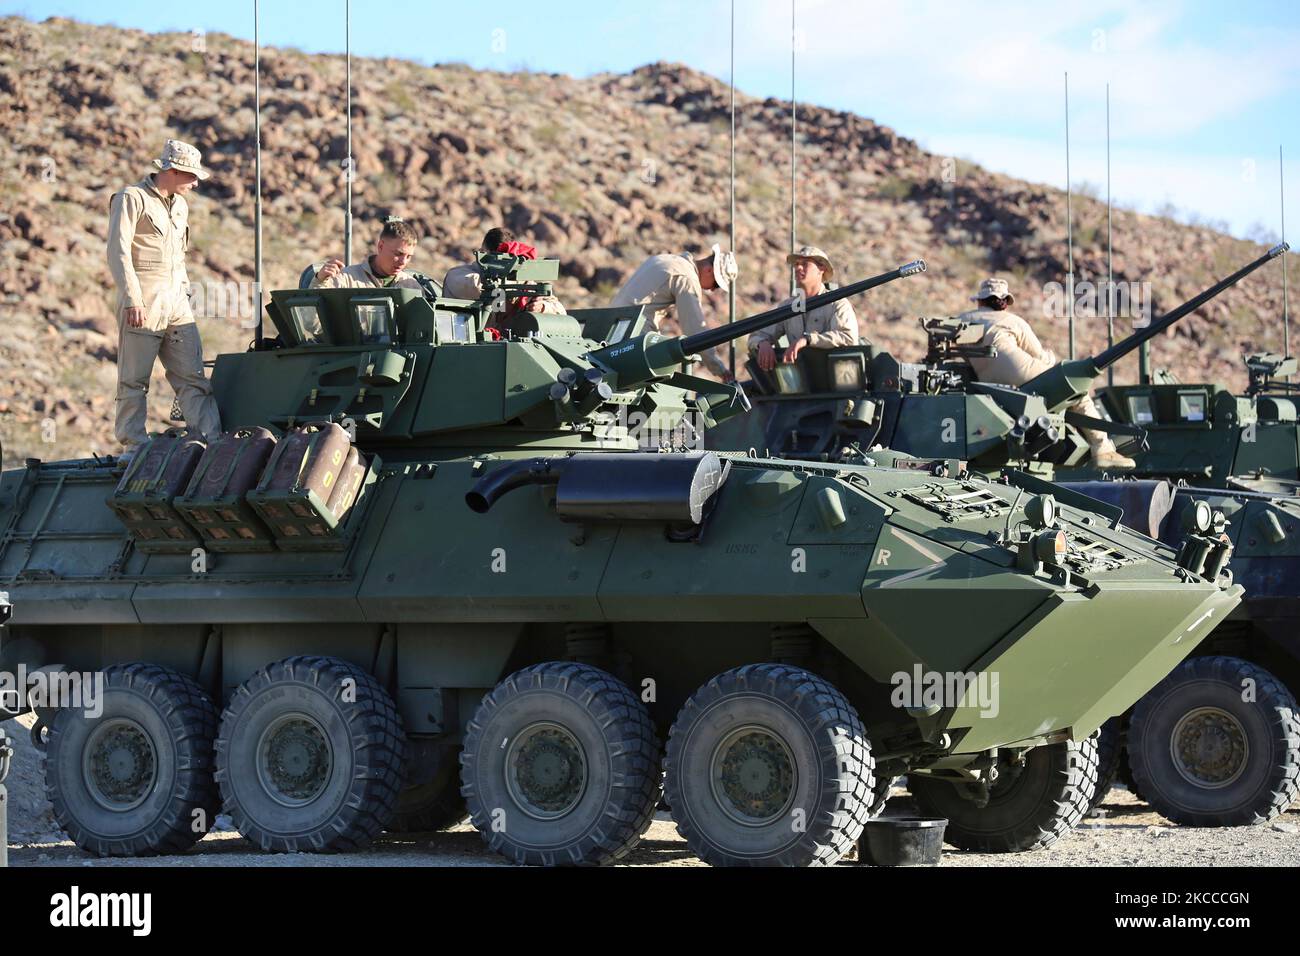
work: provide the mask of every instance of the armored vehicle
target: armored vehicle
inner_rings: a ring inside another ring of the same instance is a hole
[[[603,864],[624,858],[648,826],[661,792],[690,848],[709,864],[833,864],[850,849],[893,776],[904,772],[950,819],[950,839],[971,847],[1017,851],[1048,844],[1082,815],[1097,783],[1094,732],[1177,665],[1241,598],[1224,568],[1232,550],[1204,520],[1176,550],[1122,528],[1117,511],[1017,471],[999,480],[860,464],[815,464],[691,449],[701,430],[744,410],[743,392],[681,371],[696,353],[789,317],[788,306],[684,339],[658,335],[637,308],[542,316],[516,307],[521,299],[548,292],[558,264],[483,256],[484,298],[471,303],[396,289],[275,291],[268,310],[278,336],[217,360],[212,379],[227,433],[206,447],[186,434],[159,435],[130,460],[29,461],[0,482],[0,578],[14,595],[16,613],[0,644],[0,667],[103,673],[102,711],[41,708],[33,739],[46,747],[48,790],[59,820],[79,846],[99,855],[163,854],[191,846],[223,809],[247,839],[268,850],[342,851],[364,844],[391,822],[405,791],[408,817],[445,821],[465,811],[490,847],[523,864]],[[808,301],[809,309],[924,270],[917,262]]]
[[[768,448],[771,453],[806,460],[856,461],[901,452],[919,459],[903,463],[928,468],[956,458],[972,469],[996,474],[1009,463],[1122,508],[1128,526],[1171,543],[1185,531],[1200,501],[1228,517],[1226,532],[1236,546],[1232,572],[1247,594],[1241,606],[1131,714],[1111,720],[1103,731],[1100,796],[1120,772],[1163,814],[1180,824],[1246,825],[1273,818],[1300,796],[1300,715],[1294,699],[1300,683],[1300,499],[1293,495],[1298,444],[1295,405],[1278,379],[1295,364],[1270,355],[1250,357],[1251,389],[1243,398],[1216,386],[1179,384],[1166,374],[1158,382],[1101,389],[1099,402],[1106,421],[1091,421],[1067,410],[1103,370],[1288,248],[1281,245],[1094,358],[1064,363],[1018,389],[977,381],[968,359],[986,353],[979,332],[956,319],[926,319],[929,350],[924,362],[912,365],[866,347],[802,352],[798,365],[779,366],[773,376],[751,367],[755,414],[730,420],[705,436],[711,448]],[[1137,461],[1136,481],[1116,481],[1090,467],[1081,425],[1114,433]]]

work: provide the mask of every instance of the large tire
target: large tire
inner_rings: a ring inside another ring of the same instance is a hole
[[[431,745],[431,763],[425,766],[424,779],[409,784],[400,792],[394,816],[386,828],[391,833],[412,833],[436,831],[455,826],[468,816],[465,800],[460,791],[458,748],[452,745],[438,743]],[[420,744],[408,740],[408,749],[413,750]]]
[[[1215,656],[1188,659],[1136,704],[1129,726],[1128,747],[1133,775],[1144,799],[1160,814],[1175,823],[1192,826],[1234,826],[1264,823],[1284,812],[1300,793],[1300,724],[1296,700],[1283,684],[1262,667],[1238,658]],[[1255,700],[1243,701],[1243,690],[1253,685]]]
[[[50,724],[45,764],[47,794],[59,824],[79,847],[98,856],[145,856],[183,852],[204,836],[214,822],[219,802],[213,776],[213,741],[217,727],[217,711],[209,696],[189,677],[160,666],[142,663],[109,666],[103,673],[102,714],[88,718],[81,709],[60,709]]]
[[[1089,814],[1093,813],[1101,804],[1110,791],[1117,779],[1123,755],[1122,734],[1122,717],[1114,717],[1105,722],[1095,735],[1097,746],[1098,765],[1096,790],[1088,809]]]
[[[333,852],[357,849],[369,843],[391,819],[404,781],[405,738],[394,701],[372,676],[360,668],[337,658],[295,656],[261,669],[237,688],[223,715],[217,746],[217,779],[224,801],[223,807],[241,834],[266,852]]]
[[[840,861],[856,844],[873,805],[874,764],[863,725],[854,708],[835,687],[808,671],[781,664],[755,664],[726,672],[710,680],[686,702],[671,729],[665,762],[667,799],[679,832],[696,855],[712,866],[828,866]]]
[[[948,818],[945,841],[960,849],[981,852],[1019,852],[1048,847],[1082,820],[1095,792],[1097,777],[1097,750],[1094,736],[1085,740],[1040,746],[1027,752],[1024,767],[1017,773],[1004,771],[993,786],[987,806],[980,807],[962,795],[952,783],[918,774],[909,774],[909,788],[922,815]]]
[[[626,685],[604,671],[580,663],[553,662],[530,666],[509,676],[486,695],[468,725],[460,758],[462,790],[472,822],[490,848],[520,865],[605,865],[621,859],[634,848],[651,822],[660,794],[660,747],[647,709]]]

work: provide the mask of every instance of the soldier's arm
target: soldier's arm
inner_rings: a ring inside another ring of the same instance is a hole
[[[834,309],[830,326],[826,331],[811,331],[807,333],[808,343],[811,347],[827,349],[858,345],[859,335],[856,315],[850,303],[845,300],[841,300],[833,304]]]
[[[669,279],[669,288],[673,296],[679,325],[683,333],[689,335],[704,331],[707,327],[697,289],[684,276],[674,275]]]
[[[124,308],[143,308],[145,304],[139,281],[132,262],[132,247],[136,223],[143,211],[143,201],[131,190],[121,190],[111,199],[107,251],[108,267],[118,289],[125,297]]]

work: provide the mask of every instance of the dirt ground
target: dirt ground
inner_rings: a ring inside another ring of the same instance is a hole
[[[5,725],[16,752],[10,776],[9,858],[11,866],[172,866],[506,866],[506,861],[487,850],[478,833],[466,823],[444,832],[408,835],[385,834],[366,852],[341,855],[264,854],[230,828],[227,818],[218,817],[217,828],[186,854],[145,859],[97,860],[75,847],[59,829],[43,791],[41,757],[25,736],[31,718]],[[1300,804],[1269,824],[1246,828],[1191,829],[1173,826],[1121,786],[1116,786],[1094,814],[1048,849],[1018,854],[964,853],[946,845],[941,866],[1295,866],[1300,860]],[[625,862],[631,866],[700,866],[666,813],[659,813],[643,840]],[[906,814],[914,810],[904,788],[896,788],[885,814]]]

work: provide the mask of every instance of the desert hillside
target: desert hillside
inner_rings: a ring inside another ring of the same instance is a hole
[[[168,135],[195,143],[216,175],[191,198],[191,281],[202,284],[252,281],[253,55],[252,44],[223,35],[155,34],[55,20],[0,18],[0,284],[6,333],[0,340],[0,431],[9,464],[25,456],[52,458],[115,450],[111,430],[117,336],[104,251],[109,196],[118,186],[139,180]],[[570,307],[603,304],[643,256],[725,241],[727,226],[728,91],[725,83],[679,65],[656,63],[626,74],[577,79],[561,75],[479,72],[455,64],[430,68],[394,59],[353,61],[356,243],[360,257],[386,214],[402,214],[426,236],[413,267],[440,278],[494,224],[505,223],[564,264],[558,293]],[[804,105],[800,111],[799,238],[827,249],[844,279],[859,278],[923,256],[931,271],[854,301],[865,336],[906,356],[919,357],[923,343],[915,317],[960,311],[981,276],[996,272],[1012,280],[1019,312],[1034,321],[1047,344],[1065,353],[1065,320],[1043,318],[1044,284],[1065,280],[1064,193],[926,153],[910,140],[863,117]],[[327,254],[342,255],[344,59],[269,48],[263,51],[265,266],[270,287],[292,287],[304,265]],[[739,104],[737,247],[741,258],[740,314],[760,310],[782,296],[789,231],[788,103],[741,96]],[[1281,348],[1281,281],[1272,266],[1186,320],[1155,346],[1155,360],[1187,379],[1207,377],[1241,386],[1243,351]],[[1116,211],[1114,263],[1117,281],[1150,283],[1157,313],[1260,254],[1261,246],[1161,218]],[[1075,204],[1078,279],[1105,277],[1105,207],[1081,197]],[[209,354],[245,347],[251,336],[237,314],[199,320]],[[1079,320],[1079,349],[1093,352],[1105,344],[1104,319]],[[172,396],[160,374],[155,381],[151,427],[161,427]],[[1130,359],[1120,377],[1136,374]]]

